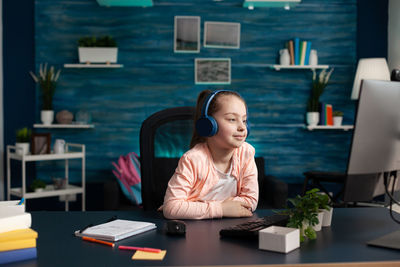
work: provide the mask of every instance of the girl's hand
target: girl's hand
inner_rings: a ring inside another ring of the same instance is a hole
[[[222,205],[223,215],[225,217],[251,217],[252,213],[248,204],[242,202],[236,201],[230,200],[232,199],[228,199],[224,201],[223,201],[221,205]]]

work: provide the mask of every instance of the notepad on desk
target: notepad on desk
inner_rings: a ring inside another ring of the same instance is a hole
[[[117,219],[106,223],[97,225],[86,229],[82,232],[78,231],[75,231],[75,235],[80,237],[85,236],[107,241],[116,241],[135,235],[151,230],[156,229],[156,225],[154,223],[138,221],[134,221]]]

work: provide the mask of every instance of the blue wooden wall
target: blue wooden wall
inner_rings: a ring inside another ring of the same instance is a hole
[[[322,100],[345,112],[344,124],[353,124],[355,102],[349,100],[356,64],[357,0],[303,0],[300,4],[288,11],[281,8],[257,8],[251,11],[241,7],[242,0],[213,1],[209,0],[154,0],[154,7],[100,7],[95,0],[35,0],[35,63],[37,68],[42,61],[60,68],[66,63],[78,63],[77,41],[81,36],[96,35],[111,35],[117,40],[119,48],[118,63],[125,64],[123,69],[69,69],[63,68],[55,95],[54,106],[56,112],[65,109],[75,112],[85,110],[90,112],[96,128],[89,130],[50,130],[54,138],[63,138],[70,142],[87,144],[87,181],[101,181],[112,178],[110,162],[131,151],[139,153],[139,132],[142,121],[153,113],[165,108],[195,104],[197,94],[205,88],[238,90],[248,103],[252,132],[248,140],[256,149],[257,155],[266,158],[266,172],[290,183],[302,182],[302,172],[313,169],[345,171],[352,132],[334,131],[308,131],[304,129],[306,101],[310,91],[312,72],[308,70],[274,71],[267,66],[276,63],[279,49],[283,48],[286,41],[295,37],[311,41],[313,48],[318,50],[320,64],[328,64],[335,68]],[[201,17],[201,36],[205,21],[241,22],[241,40],[240,49],[201,48],[200,54],[173,53],[174,15]],[[194,59],[199,57],[230,57],[232,64],[232,81],[230,85],[194,85]],[[39,122],[39,104],[35,115]],[[58,163],[40,163],[45,166]]]

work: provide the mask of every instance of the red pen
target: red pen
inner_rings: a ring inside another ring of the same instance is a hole
[[[137,250],[146,252],[150,252],[157,253],[161,252],[161,249],[150,248],[142,247],[125,246],[120,245],[118,248],[122,250]]]

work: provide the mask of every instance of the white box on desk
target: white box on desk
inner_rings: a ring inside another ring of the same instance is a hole
[[[299,229],[285,227],[275,226],[270,226],[270,227],[263,229],[259,231],[259,249],[274,251],[283,253],[287,253],[299,247],[300,245],[300,234]]]

